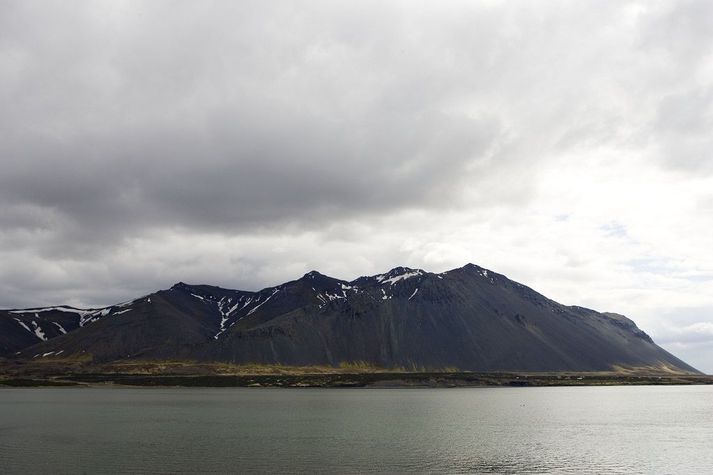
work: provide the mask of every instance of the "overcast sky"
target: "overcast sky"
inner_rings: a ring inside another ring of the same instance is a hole
[[[0,308],[51,304],[106,305],[185,281],[252,290],[290,280],[312,269],[344,279],[381,272],[400,264],[439,272],[473,262],[506,275],[560,302],[626,314],[663,346],[701,370],[713,370],[713,1],[507,1],[456,1],[162,2],[0,0]]]

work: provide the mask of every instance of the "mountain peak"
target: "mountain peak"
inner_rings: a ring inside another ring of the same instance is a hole
[[[483,268],[473,263],[468,263],[462,267],[462,269],[467,270],[479,270],[483,269]]]
[[[609,371],[615,366],[637,368],[664,366],[684,373],[696,371],[659,347],[628,318],[560,304],[499,274],[471,263],[436,276],[423,270],[400,266],[382,274],[346,282],[311,270],[299,279],[255,292],[224,289],[213,286],[179,282],[160,294],[162,305],[151,305],[152,296],[102,309],[73,311],[67,307],[0,312],[0,356],[20,354],[19,358],[90,353],[95,361],[111,361],[133,355],[149,358],[174,357],[211,361],[336,365],[344,361],[364,361],[383,367],[414,365],[481,371]],[[111,315],[111,324],[96,325],[92,322]]]
[[[313,270],[305,274],[301,278],[293,282],[300,282],[305,283],[311,287],[324,288],[330,288],[338,285],[339,283],[344,281],[323,274],[315,270]]]
[[[181,281],[180,281],[172,286],[171,286],[170,290],[188,290],[192,288],[192,286]]]
[[[390,284],[392,285],[400,281],[426,274],[426,272],[420,269],[413,269],[406,267],[396,267],[384,274],[378,274],[372,278],[381,284]]]
[[[389,272],[388,270],[387,275],[401,275],[406,273],[417,272],[425,272],[420,269],[413,269],[408,267],[402,266],[392,268]]]
[[[454,269],[448,272],[458,271],[462,271],[468,273],[474,273],[487,278],[491,274],[493,274],[493,272],[476,264],[468,263],[462,267]]]

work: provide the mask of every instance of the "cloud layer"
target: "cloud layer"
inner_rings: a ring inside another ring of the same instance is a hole
[[[395,2],[79,2],[61,6],[45,2],[17,1],[0,5],[0,307],[64,302],[85,305],[110,303],[183,280],[254,289],[289,279],[313,268],[348,279],[402,264],[440,271],[472,261],[509,275],[561,302],[626,313],[668,348],[702,370],[713,371],[713,316],[703,309],[713,309],[713,159],[713,36],[713,4],[704,1],[638,2]]]

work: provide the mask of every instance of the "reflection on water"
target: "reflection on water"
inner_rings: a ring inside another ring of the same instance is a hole
[[[593,387],[461,389],[262,389],[228,388],[186,389],[40,388],[0,390],[0,470],[4,473],[57,473],[294,472],[362,473],[366,472],[603,473],[706,473],[713,465],[713,387]]]

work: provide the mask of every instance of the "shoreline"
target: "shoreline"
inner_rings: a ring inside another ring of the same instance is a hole
[[[356,372],[350,373],[275,374],[179,374],[83,373],[76,373],[45,375],[0,375],[0,387],[165,387],[220,387],[335,388],[453,388],[476,387],[531,387],[586,386],[659,385],[713,385],[713,375],[650,375],[582,373],[486,373],[464,372]]]

